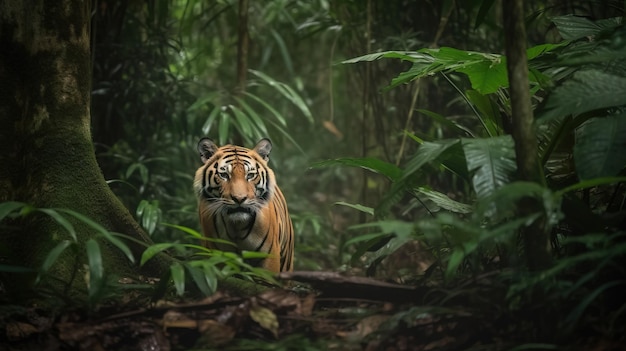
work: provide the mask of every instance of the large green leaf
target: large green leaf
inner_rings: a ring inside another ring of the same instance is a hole
[[[626,114],[622,114],[601,118],[594,118],[587,121],[577,128],[575,133],[576,141],[574,148],[574,159],[578,176],[582,180],[603,177],[616,176],[626,165],[626,120]]]
[[[622,106],[626,105],[626,78],[605,73],[598,70],[591,69],[577,72],[573,76],[573,77],[557,88],[547,97],[545,105],[542,109],[538,116],[539,120],[544,123],[554,118],[560,118],[571,114],[575,115],[594,110],[604,108]]]
[[[452,212],[461,213],[468,213],[472,212],[472,206],[453,200],[446,195],[440,192],[429,189],[424,187],[421,187],[414,189],[415,192],[423,195],[440,207]]]
[[[413,176],[423,165],[434,161],[454,145],[458,144],[459,140],[457,139],[450,139],[448,140],[441,140],[433,142],[424,142],[418,149],[416,153],[407,164],[404,170],[403,169],[401,180],[405,180],[408,178]]]
[[[568,15],[564,16],[553,17],[552,21],[556,26],[564,40],[574,40],[597,35],[603,32],[610,31],[619,26],[622,25],[622,17],[617,17],[600,20],[594,22],[585,17],[581,17],[573,15]]]
[[[484,95],[496,92],[500,88],[508,87],[508,80],[505,59],[503,58],[495,61],[485,60],[469,66],[458,69],[458,71],[467,75],[470,80],[473,89]]]
[[[424,55],[415,52],[403,51],[387,51],[383,52],[368,54],[354,58],[342,61],[343,64],[348,64],[362,62],[369,62],[383,58],[392,58],[406,60],[410,61],[414,61]]]
[[[393,58],[413,62],[412,68],[401,73],[393,79],[385,91],[418,78],[426,77],[441,72],[458,72],[466,74],[474,89],[482,94],[490,94],[501,88],[508,87],[508,80],[506,68],[506,59],[502,55],[471,51],[466,51],[448,47],[442,47],[437,49],[425,48],[412,52],[390,51],[379,53],[370,54],[344,61],[342,63],[352,63],[377,60],[383,58]],[[527,49],[528,58],[535,58],[560,46],[562,44],[547,44]]]
[[[463,148],[467,163],[468,170],[474,173],[472,180],[473,185],[478,198],[483,198],[488,196],[500,187],[508,183],[513,179],[516,168],[514,145],[513,140],[510,135],[480,139],[462,139]]]
[[[451,139],[447,140],[440,140],[433,142],[423,142],[414,156],[410,159],[405,167],[402,171],[401,176],[395,180],[391,188],[386,194],[374,212],[380,215],[385,215],[391,206],[401,200],[404,191],[411,191],[421,181],[421,170],[424,165],[433,163],[438,166],[441,165],[447,168],[443,162],[446,159],[452,159],[455,148],[459,143],[459,139]]]
[[[416,111],[432,118],[436,122],[447,128],[465,136],[474,137],[474,132],[469,128],[462,125],[451,119],[449,119],[441,115],[431,111],[423,109],[416,109]]]
[[[586,18],[572,15],[553,17],[552,19],[563,39],[570,40],[574,40],[597,34],[601,31],[601,27],[592,21]]]
[[[312,115],[307,105],[302,97],[292,88],[288,85],[284,83],[278,81],[263,73],[259,71],[253,70],[249,70],[249,72],[260,78],[262,80],[269,86],[273,88],[282,95],[290,101],[299,109],[308,120],[312,123],[314,122]]]

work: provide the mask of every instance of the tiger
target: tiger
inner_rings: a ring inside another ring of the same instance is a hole
[[[274,172],[268,166],[269,157],[272,147],[271,141],[266,138],[260,140],[253,149],[233,145],[217,146],[210,138],[202,138],[198,143],[197,148],[203,165],[198,168],[195,174],[193,187],[198,200],[198,213],[202,231],[205,237],[227,240],[235,244],[230,245],[208,240],[203,241],[204,247],[225,251],[240,252],[244,250],[265,253],[269,255],[254,264],[276,273],[293,270],[294,254],[294,233],[285,198],[276,183]]]

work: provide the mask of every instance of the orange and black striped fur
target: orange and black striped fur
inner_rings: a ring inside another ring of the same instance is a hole
[[[203,165],[195,172],[194,189],[199,201],[199,217],[204,236],[232,241],[235,246],[208,241],[203,245],[224,251],[256,251],[271,255],[261,260],[259,266],[275,272],[292,271],[294,251],[293,228],[284,196],[276,184],[274,172],[267,165],[272,146],[269,139],[261,139],[253,150],[238,146],[228,145],[219,147],[207,137],[198,142],[198,149]]]

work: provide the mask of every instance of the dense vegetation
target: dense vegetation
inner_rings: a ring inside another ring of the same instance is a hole
[[[398,1],[200,1],[97,1],[92,21],[93,72],[92,127],[98,160],[108,183],[156,243],[145,251],[141,264],[165,249],[177,259],[155,292],[141,284],[131,287],[149,291],[153,298],[193,298],[214,293],[225,276],[274,279],[231,255],[198,256],[196,201],[190,187],[199,162],[195,142],[206,135],[223,144],[231,142],[251,146],[261,137],[270,137],[275,144],[271,164],[288,202],[296,233],[296,270],[335,271],[396,283],[414,289],[411,296],[390,289],[386,300],[398,304],[392,308],[355,298],[382,299],[355,292],[348,312],[339,302],[318,301],[330,313],[298,312],[297,317],[321,320],[345,330],[339,319],[350,319],[355,333],[331,333],[315,321],[304,327],[290,319],[281,320],[281,335],[296,331],[301,337],[281,339],[280,348],[337,348],[336,342],[352,344],[352,348],[462,349],[557,349],[571,346],[619,348],[626,319],[625,227],[626,103],[626,32],[623,1],[534,1],[525,3],[528,69],[536,145],[515,145],[516,125],[507,71],[502,10],[495,1],[420,2]],[[100,270],[98,242],[90,241],[86,246],[92,281],[87,295],[90,309],[137,299]],[[67,218],[82,221],[101,233],[104,241],[128,250],[119,237],[71,210],[33,208],[25,203],[0,203],[0,220],[42,211],[73,232]],[[287,305],[278,292],[269,310],[248,301],[257,329],[279,333],[262,320],[274,320]],[[539,180],[520,175],[518,156],[533,149]],[[58,255],[73,243],[64,240],[48,256],[38,274],[43,277]],[[272,335],[247,331],[244,337],[272,340]],[[527,236],[545,238],[543,245],[530,246]],[[245,340],[232,347],[262,348]],[[2,266],[4,271],[19,271],[22,267]],[[370,281],[359,289],[374,289]]]

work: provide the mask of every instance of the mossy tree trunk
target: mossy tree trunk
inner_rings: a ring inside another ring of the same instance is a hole
[[[41,208],[65,208],[80,212],[111,231],[125,234],[146,243],[151,241],[127,210],[110,190],[96,162],[90,131],[90,1],[71,0],[37,1],[3,0],[0,5],[0,202],[19,201]],[[46,215],[30,215],[1,226],[0,256],[6,256],[5,263],[38,268],[50,250],[61,240],[69,238],[69,234]],[[98,235],[91,228],[74,221],[79,243],[76,250],[67,250],[53,269],[54,277],[74,288],[84,286],[85,249],[80,244]],[[99,240],[106,272],[115,275],[133,275],[139,272],[138,265],[130,263],[118,249],[103,240]],[[165,263],[161,258],[145,268],[149,273],[158,274],[165,268]],[[143,250],[144,246],[128,242],[137,258]]]

